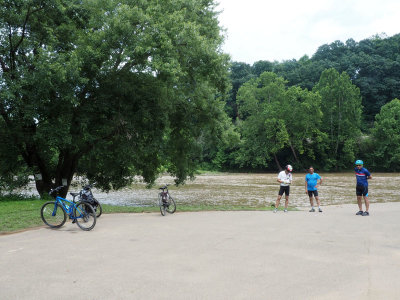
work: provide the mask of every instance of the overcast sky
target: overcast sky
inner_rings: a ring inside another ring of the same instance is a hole
[[[220,24],[226,31],[226,39],[222,49],[231,56],[232,60],[251,64],[259,60],[279,61],[299,58],[306,54],[311,57],[321,45],[331,43],[337,40],[344,42],[351,37],[357,42],[377,34],[385,33],[389,37],[400,32],[400,0],[274,0],[215,0],[218,2],[217,11],[222,11],[219,16]]]

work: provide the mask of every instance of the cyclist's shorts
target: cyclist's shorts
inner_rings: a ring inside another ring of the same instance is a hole
[[[356,186],[356,195],[359,196],[368,196],[368,186]]]
[[[316,190],[312,191],[308,190],[308,194],[310,198],[314,196],[313,195],[316,197],[318,197],[318,191]]]
[[[284,192],[286,196],[289,196],[290,188],[290,186],[280,186],[280,189],[278,194],[281,196],[283,195]]]

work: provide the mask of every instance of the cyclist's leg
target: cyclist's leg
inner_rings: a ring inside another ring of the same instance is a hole
[[[284,192],[284,190],[282,186],[281,185],[278,193],[278,196],[276,202],[275,209],[277,209],[279,207],[280,203],[280,201]]]
[[[368,187],[365,187],[363,195],[364,200],[366,208],[366,212],[370,211],[369,210],[369,205],[370,203],[368,197]]]
[[[308,191],[309,199],[311,207],[315,206],[314,205],[313,199],[313,195],[312,192]]]
[[[285,210],[287,210],[289,201],[290,187],[291,186],[287,186],[285,190]]]
[[[317,203],[318,207],[320,207],[320,201],[317,189],[314,193],[314,196]]]

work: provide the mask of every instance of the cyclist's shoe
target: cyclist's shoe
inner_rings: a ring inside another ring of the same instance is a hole
[[[284,212],[288,212],[288,210],[286,209],[284,209]]]
[[[313,208],[308,211],[310,212],[315,212],[315,209]]]
[[[72,224],[76,223],[76,219],[73,219]]]
[[[364,211],[366,212],[363,212],[362,216],[369,216],[369,212],[368,211]]]
[[[322,212],[322,209],[320,207],[318,211],[321,212]]]
[[[363,211],[359,211],[355,214],[357,215],[361,215],[362,216],[363,215]]]
[[[277,208],[276,207],[273,211],[275,214],[277,212]]]

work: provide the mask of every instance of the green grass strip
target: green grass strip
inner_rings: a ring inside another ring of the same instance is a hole
[[[42,206],[47,200],[43,200],[36,198],[26,198],[15,196],[0,197],[0,234],[3,234],[15,232],[44,225],[44,224],[40,216],[40,210]],[[219,211],[265,211],[272,210],[274,207],[254,207],[227,205],[180,205],[178,202],[177,207],[177,212]],[[103,204],[103,214],[124,213],[149,213],[160,212],[159,207],[157,206],[136,207],[130,206],[116,206]],[[296,210],[295,208],[291,208],[288,210]]]

